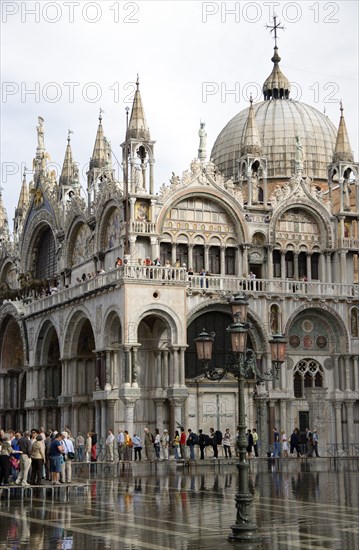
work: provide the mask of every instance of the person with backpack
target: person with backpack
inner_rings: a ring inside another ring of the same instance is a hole
[[[210,435],[209,435],[211,443],[213,450],[213,455],[214,453],[213,459],[218,459],[218,450],[216,433],[214,430],[214,428],[210,428]]]
[[[194,448],[197,443],[198,445],[198,436],[190,429],[188,429],[188,437],[186,443],[189,448],[190,452],[190,460],[195,460],[195,450]]]
[[[198,444],[199,444],[200,452],[200,459],[203,460],[205,459],[204,452],[205,448],[208,444],[209,437],[207,434],[203,434],[203,430],[201,429],[199,429]]]

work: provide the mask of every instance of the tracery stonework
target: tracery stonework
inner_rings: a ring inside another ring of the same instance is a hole
[[[77,233],[76,238],[73,249],[71,262],[72,266],[82,263],[87,259],[93,255],[93,245],[91,231],[87,225],[83,224],[79,229]]]
[[[311,245],[319,243],[321,238],[319,227],[314,218],[306,212],[289,210],[290,211],[285,212],[278,221],[276,235],[277,239],[281,240],[290,241],[297,244],[304,243]]]

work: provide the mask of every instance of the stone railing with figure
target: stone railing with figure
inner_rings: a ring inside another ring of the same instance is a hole
[[[359,298],[359,284],[321,283],[316,281],[306,282],[277,279],[256,279],[252,280],[229,276],[224,277],[213,275],[202,276],[198,275],[188,275],[185,268],[178,268],[158,266],[147,266],[126,264],[119,268],[115,268],[109,271],[59,291],[49,296],[41,297],[27,304],[26,307],[29,315],[79,298],[110,286],[114,286],[122,281],[139,281],[151,284],[175,284],[188,286],[189,294],[210,292],[221,294],[244,292],[249,294],[254,293],[258,295],[294,295],[300,298],[305,297],[310,300],[315,298],[326,299],[346,299]]]

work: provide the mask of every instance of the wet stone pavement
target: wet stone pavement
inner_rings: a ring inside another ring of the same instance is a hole
[[[41,550],[90,550],[104,549],[129,550],[139,549],[152,550],[218,550],[235,548],[246,549],[252,546],[228,542],[227,537],[231,532],[230,526],[234,523],[236,513],[234,499],[237,486],[237,470],[234,464],[212,464],[204,466],[180,466],[164,464],[138,464],[119,469],[98,465],[97,473],[86,468],[76,468],[74,479],[88,486],[68,490],[62,486],[54,491],[41,489],[24,490],[22,500],[20,493],[12,493],[9,501],[6,491],[0,489],[0,550],[30,549]],[[359,459],[325,460],[263,460],[251,464],[250,487],[253,497],[253,515],[263,542],[252,548],[267,549],[308,549],[357,550],[359,546]]]

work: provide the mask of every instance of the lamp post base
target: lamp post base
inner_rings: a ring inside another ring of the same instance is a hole
[[[247,543],[245,547],[248,550],[252,548],[258,548],[258,544],[262,541],[261,536],[257,532],[257,525],[253,523],[248,523],[244,525],[235,524],[231,526],[232,532],[228,537],[228,541],[230,542]]]

